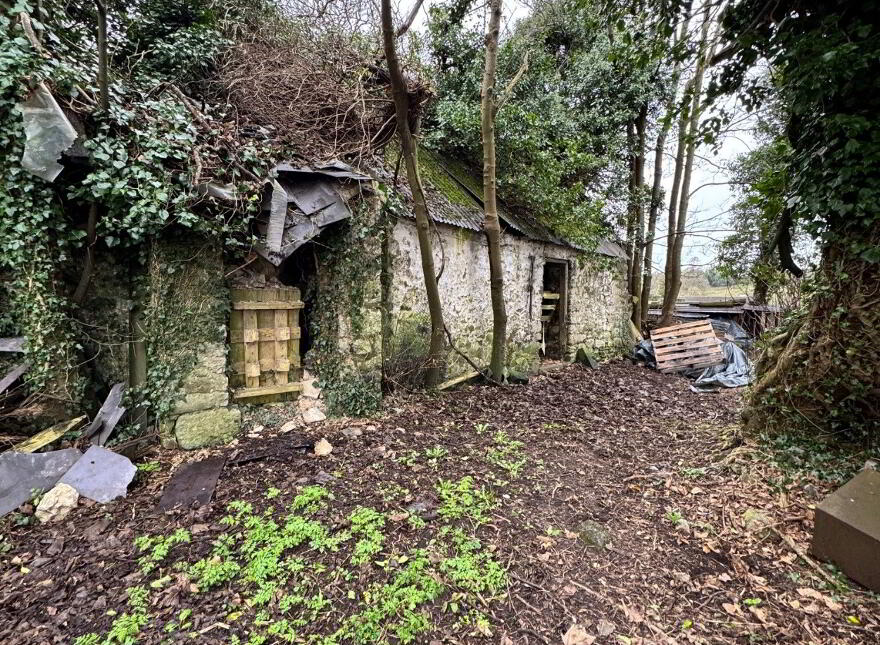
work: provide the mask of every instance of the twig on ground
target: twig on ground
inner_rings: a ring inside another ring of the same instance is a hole
[[[790,536],[782,533],[773,527],[769,527],[773,532],[777,534],[784,543],[799,557],[818,573],[824,579],[835,588],[839,587],[839,582],[830,574],[826,571],[802,549],[798,546]]]

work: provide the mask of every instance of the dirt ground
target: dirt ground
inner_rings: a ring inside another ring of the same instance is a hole
[[[266,428],[251,438],[246,428],[236,445],[197,453],[156,452],[124,499],[106,506],[83,501],[61,525],[20,525],[21,514],[4,520],[0,559],[0,642],[7,644],[135,642],[262,643],[472,643],[581,645],[591,643],[880,643],[880,600],[825,566],[800,557],[808,548],[814,505],[835,484],[791,446],[744,438],[736,427],[740,393],[693,394],[684,380],[618,361],[593,371],[575,365],[547,371],[523,387],[470,387],[437,396],[392,398],[383,417],[367,420],[331,420],[280,435],[286,407],[263,408],[250,416]],[[211,455],[228,457],[211,505],[163,514],[155,509],[163,488],[179,463]],[[300,447],[305,440],[329,440],[333,453],[320,457]],[[859,455],[836,470],[838,480],[850,475]]]

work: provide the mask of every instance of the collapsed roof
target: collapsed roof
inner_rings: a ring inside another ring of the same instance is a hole
[[[257,227],[264,240],[254,247],[258,254],[275,266],[279,266],[305,243],[319,235],[327,227],[352,215],[346,201],[362,190],[362,183],[371,181],[372,177],[356,171],[346,164],[336,160],[325,164],[308,166],[279,163],[274,170],[275,178],[268,181],[262,207],[263,215],[257,219]],[[430,217],[437,222],[474,231],[482,231],[484,216],[480,185],[460,164],[447,160],[441,161],[437,155],[427,150],[420,150],[419,161]],[[583,250],[580,246],[556,234],[528,213],[506,209],[499,204],[499,217],[506,232],[533,240]],[[595,252],[601,255],[626,260],[626,255],[622,248],[612,240],[601,240]],[[210,185],[205,187],[205,193],[222,198],[228,187]],[[376,173],[390,183],[392,174],[386,167]],[[408,193],[408,187],[401,184],[401,191]],[[408,210],[405,215],[414,217]]]
[[[459,162],[448,159],[442,159],[434,152],[421,148],[418,155],[420,171],[430,218],[434,221],[474,231],[482,231],[484,218],[482,195],[482,184]],[[583,251],[581,246],[556,234],[526,211],[508,209],[499,201],[498,212],[503,228],[509,233],[518,234],[535,241],[550,243]],[[604,238],[594,251],[601,255],[627,260],[625,252],[617,243]]]

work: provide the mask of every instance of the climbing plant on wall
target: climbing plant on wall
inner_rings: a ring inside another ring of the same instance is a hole
[[[35,6],[22,1],[2,9],[0,24],[0,170],[5,180],[0,190],[0,271],[4,276],[5,324],[9,331],[27,336],[30,389],[76,405],[84,384],[79,366],[85,361],[67,274],[80,272],[90,206],[97,205],[95,253],[121,251],[137,265],[146,260],[146,243],[173,225],[215,236],[232,244],[243,239],[248,217],[258,196],[251,169],[259,170],[257,145],[228,148],[213,129],[211,115],[198,115],[198,110],[183,99],[175,84],[192,84],[203,77],[229,42],[225,31],[245,10],[245,3],[226,3],[221,14],[214,3],[173,3],[161,0],[108,4],[110,68],[107,109],[102,109],[99,96],[96,5],[47,1]],[[20,106],[37,87],[45,87],[79,127],[85,158],[69,164],[53,182],[39,177],[21,167],[27,139]],[[199,180],[236,181],[243,198],[231,208],[194,208],[200,198],[194,186]]]

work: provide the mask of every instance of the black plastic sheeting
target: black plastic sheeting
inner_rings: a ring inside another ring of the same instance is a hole
[[[638,361],[644,362],[647,367],[656,369],[656,359],[653,348],[653,343],[649,340],[643,340],[638,342],[633,351],[633,358]]]
[[[696,391],[710,391],[720,386],[732,388],[744,386],[750,384],[753,376],[751,365],[744,351],[735,342],[729,341],[722,344],[724,359],[722,363],[700,370],[685,371],[685,376],[696,379],[692,387]],[[656,362],[652,342],[648,340],[642,340],[633,348],[633,358],[638,361],[644,362],[647,367],[656,369]]]

